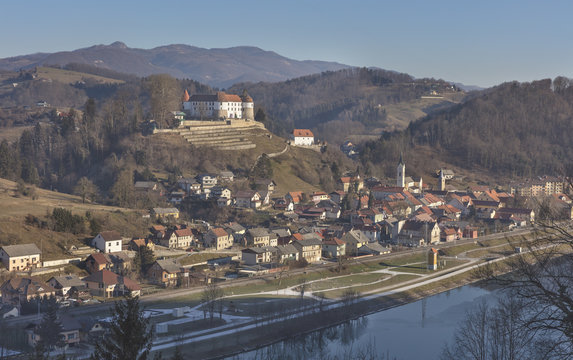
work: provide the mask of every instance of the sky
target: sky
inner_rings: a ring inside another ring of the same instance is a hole
[[[559,76],[573,77],[573,1],[487,0],[418,0],[345,0],[214,0],[186,1],[164,0],[103,0],[93,1],[71,0],[3,0],[0,4],[0,58],[43,52],[69,51],[98,44],[109,44],[120,40],[130,47],[149,49],[161,45],[184,44],[207,48],[222,48],[246,45],[259,47],[292,59],[334,61],[353,66],[375,67],[407,73],[418,78],[429,77],[485,87],[493,86],[508,81],[528,81]]]

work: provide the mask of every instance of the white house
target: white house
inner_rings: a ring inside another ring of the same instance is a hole
[[[98,234],[92,241],[92,245],[104,253],[117,252],[122,250],[122,238],[120,234],[116,231],[105,231]]]
[[[294,145],[298,145],[309,146],[314,144],[314,136],[312,132],[308,129],[294,129],[293,132]]]

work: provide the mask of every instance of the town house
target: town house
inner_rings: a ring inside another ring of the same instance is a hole
[[[36,268],[41,266],[40,259],[41,252],[35,244],[21,244],[17,245],[7,245],[0,248],[0,257],[3,264],[9,271],[24,271]]]

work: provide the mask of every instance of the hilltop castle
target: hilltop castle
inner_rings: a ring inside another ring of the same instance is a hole
[[[230,94],[223,92],[218,92],[214,95],[196,94],[191,97],[185,89],[183,97],[183,109],[191,119],[237,119],[254,120],[254,104],[253,100],[246,92],[241,96]]]

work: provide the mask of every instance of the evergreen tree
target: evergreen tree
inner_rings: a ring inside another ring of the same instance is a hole
[[[50,350],[56,347],[61,347],[63,344],[63,340],[61,334],[62,330],[62,326],[57,314],[58,306],[55,298],[51,297],[47,302],[47,306],[41,322],[37,328],[37,332],[40,337],[37,350]]]
[[[116,302],[114,306],[112,323],[109,335],[103,338],[96,346],[96,348],[90,359],[93,360],[145,360],[149,358],[153,336],[153,332],[148,318],[143,315],[143,310],[140,305],[138,297],[126,297],[124,300]]]

